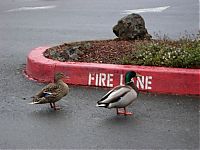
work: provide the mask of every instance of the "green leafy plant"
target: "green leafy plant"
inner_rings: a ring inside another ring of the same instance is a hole
[[[200,68],[200,43],[199,36],[199,32],[196,37],[192,38],[188,36],[181,37],[179,40],[175,41],[170,40],[165,37],[165,40],[154,40],[149,43],[143,44],[141,44],[137,46],[137,50],[132,51],[129,56],[124,56],[122,60],[122,64],[147,65],[145,66],[164,66],[169,67],[190,68]]]

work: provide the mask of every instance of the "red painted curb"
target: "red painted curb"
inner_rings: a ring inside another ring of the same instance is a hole
[[[25,72],[30,79],[34,79],[40,82],[49,82],[53,81],[53,76],[55,72],[62,72],[71,78],[66,81],[68,84],[81,85],[93,86],[106,87],[112,87],[124,83],[123,78],[124,75],[127,71],[132,70],[142,75],[142,77],[135,80],[136,85],[138,86],[141,91],[160,93],[186,95],[200,95],[200,69],[189,69],[175,68],[157,67],[153,67],[125,65],[101,64],[92,63],[74,62],[61,62],[45,58],[42,53],[49,47],[38,47],[30,52],[27,58],[27,62]]]

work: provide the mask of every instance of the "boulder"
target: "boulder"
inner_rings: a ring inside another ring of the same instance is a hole
[[[143,18],[138,14],[133,13],[133,14],[128,15],[122,18],[118,21],[117,25],[114,26],[113,29],[114,34],[121,39],[135,40],[151,39],[152,36],[149,34],[148,33],[146,28],[145,27],[145,22]]]

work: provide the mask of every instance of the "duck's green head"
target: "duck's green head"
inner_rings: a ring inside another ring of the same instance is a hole
[[[128,71],[125,75],[125,83],[126,83],[130,82],[132,78],[137,77],[141,77],[141,75],[133,71]]]

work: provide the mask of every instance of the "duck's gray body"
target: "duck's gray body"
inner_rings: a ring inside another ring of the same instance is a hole
[[[132,81],[125,85],[121,85],[116,87],[111,90],[105,95],[103,96],[101,100],[97,102],[97,106],[99,107],[112,108],[124,108],[126,107],[135,101],[139,93],[137,88]]]

